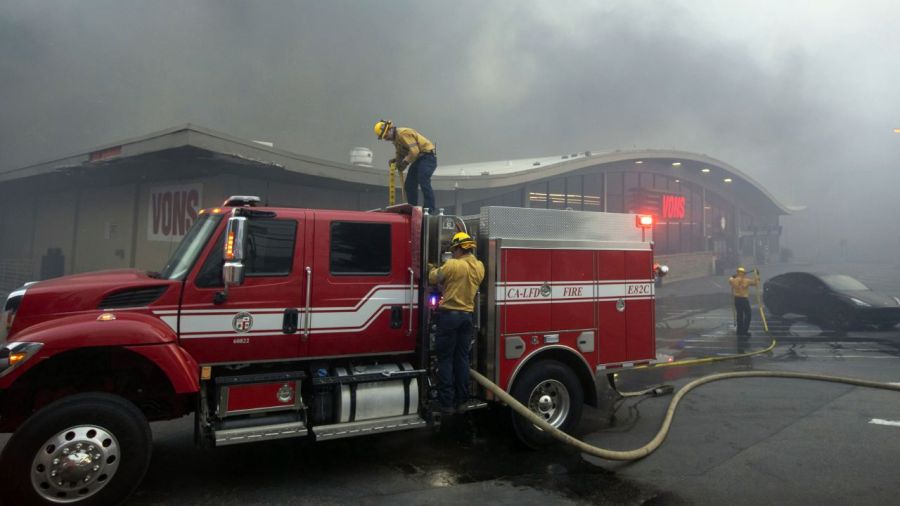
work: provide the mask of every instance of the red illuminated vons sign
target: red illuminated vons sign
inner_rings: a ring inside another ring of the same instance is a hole
[[[668,219],[683,219],[685,215],[685,209],[686,199],[684,196],[668,195],[662,195],[662,217]]]

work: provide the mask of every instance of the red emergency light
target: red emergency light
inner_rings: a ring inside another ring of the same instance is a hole
[[[649,228],[653,226],[653,217],[650,215],[636,215],[636,226],[640,228],[645,228],[643,229]]]

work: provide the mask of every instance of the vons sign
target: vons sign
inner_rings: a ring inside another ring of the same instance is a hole
[[[150,189],[148,216],[148,240],[155,241],[175,242],[180,241],[190,227],[197,219],[202,200],[202,183],[169,187],[154,187]]]
[[[684,196],[670,195],[662,195],[662,218],[667,219],[683,219],[685,216],[685,209],[686,199]]]

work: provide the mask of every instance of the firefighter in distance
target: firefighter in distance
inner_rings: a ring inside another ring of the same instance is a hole
[[[749,300],[749,286],[758,286],[758,282],[756,279],[747,277],[745,268],[741,266],[737,268],[735,275],[729,278],[729,283],[732,289],[736,318],[737,336],[740,338],[746,338],[750,336],[749,329],[751,318],[751,312]]]
[[[439,381],[438,394],[442,414],[451,414],[463,411],[469,398],[469,363],[470,345],[474,330],[474,302],[477,291],[485,275],[484,264],[474,256],[476,244],[472,237],[463,232],[458,232],[451,240],[451,257],[440,267],[430,267],[428,279],[431,284],[440,284],[443,288],[443,297],[438,310],[437,330],[435,344],[438,361],[438,377]]]
[[[395,148],[395,158],[389,161],[389,165],[395,165],[401,173],[408,167],[409,171],[404,183],[404,191],[409,204],[416,206],[418,202],[418,188],[421,187],[425,208],[429,213],[433,214],[435,210],[435,198],[431,183],[431,178],[437,166],[435,145],[427,138],[412,128],[394,126],[390,120],[380,120],[374,126],[374,131],[378,139],[392,142]]]

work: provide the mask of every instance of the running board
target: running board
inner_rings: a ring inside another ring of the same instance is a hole
[[[427,422],[417,414],[386,418],[320,426],[312,428],[317,441],[321,441],[379,433],[411,429],[426,426]]]
[[[299,437],[307,436],[308,432],[306,425],[302,422],[292,422],[279,424],[220,430],[214,431],[213,434],[216,446],[223,446],[269,440]]]
[[[484,409],[488,407],[488,403],[484,401],[478,400],[469,402],[457,407],[457,413],[464,413],[481,409]]]

